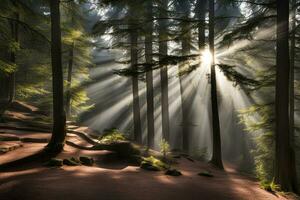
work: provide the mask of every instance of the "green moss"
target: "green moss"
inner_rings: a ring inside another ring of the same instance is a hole
[[[152,156],[148,157],[142,157],[141,168],[144,169],[152,171],[160,171],[165,170],[170,168],[170,166],[162,161]]]
[[[280,191],[280,189],[279,185],[276,185],[274,181],[274,180],[273,178],[272,182],[268,182],[264,181],[260,182],[260,187],[265,190],[269,192],[273,192]]]
[[[127,140],[124,134],[122,133],[117,129],[107,129],[109,130],[105,130],[104,134],[100,137],[98,139],[101,143],[110,144],[108,143],[113,143],[121,141],[125,141]]]

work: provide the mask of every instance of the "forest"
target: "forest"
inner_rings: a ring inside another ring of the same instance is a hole
[[[300,96],[300,0],[1,0],[0,7],[0,200],[142,200],[270,200],[300,200]]]

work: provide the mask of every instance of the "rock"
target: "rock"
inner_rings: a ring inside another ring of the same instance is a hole
[[[8,152],[9,152],[9,148],[0,148],[0,154],[4,154]]]
[[[78,158],[72,157],[69,159],[72,160],[72,161],[77,163],[80,164],[80,160]]]
[[[175,169],[168,169],[165,173],[166,175],[173,176],[180,176],[183,174],[181,172]]]
[[[154,171],[160,171],[161,169],[159,167],[155,166],[150,163],[143,161],[142,162],[141,164],[140,167],[141,168],[145,170]]]
[[[93,147],[94,150],[107,150],[116,152],[120,158],[128,158],[132,156],[133,155],[139,155],[140,153],[140,151],[132,144],[128,141],[118,141],[118,142],[107,144],[98,144],[94,146]]]
[[[112,151],[107,151],[103,156],[102,161],[106,163],[118,162],[120,161],[120,157],[119,156],[116,152]]]
[[[6,144],[5,146],[5,142],[3,146],[2,144],[0,147],[0,154],[4,154],[10,151],[16,150],[17,149],[23,146],[22,144],[14,143],[16,144],[12,143],[6,143]]]
[[[214,175],[209,171],[204,171],[197,174],[200,176],[210,177],[214,177]]]
[[[81,163],[81,164],[89,166],[91,166],[95,163],[94,162],[93,158],[85,157],[86,156],[83,156],[79,157],[79,159]]]
[[[64,165],[71,166],[76,166],[80,165],[80,161],[76,162],[77,161],[73,159],[73,157],[69,159],[64,159],[63,162]]]
[[[142,161],[142,157],[138,155],[133,155],[129,157],[128,160],[129,163],[133,164],[138,166],[141,165]]]
[[[170,167],[167,164],[160,160],[152,156],[148,157],[141,157],[142,161],[140,167],[143,169],[153,171],[160,171],[168,169]]]
[[[52,167],[59,167],[63,166],[63,161],[64,160],[60,159],[53,158],[51,159],[47,162],[46,161],[45,166]]]

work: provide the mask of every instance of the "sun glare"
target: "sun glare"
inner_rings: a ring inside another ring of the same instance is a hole
[[[203,51],[201,57],[201,61],[202,59],[203,64],[208,65],[210,65],[212,62],[213,57],[211,53],[208,49],[207,49]]]

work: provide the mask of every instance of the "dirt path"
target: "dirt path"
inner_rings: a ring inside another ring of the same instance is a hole
[[[104,159],[111,152],[105,151],[87,151],[76,149],[66,145],[65,150],[59,157],[63,158],[67,157],[83,155],[92,156],[96,161],[96,165],[92,167],[80,166],[73,167],[65,166],[58,168],[48,168],[37,164],[30,166],[21,166],[15,169],[1,173],[0,180],[0,200],[7,200],[98,200],[100,199],[107,200],[182,200],[246,200],[274,200],[285,199],[282,197],[276,196],[259,188],[258,183],[251,179],[232,172],[222,172],[217,170],[202,162],[192,162],[184,158],[178,158],[178,164],[173,166],[182,172],[184,176],[176,177],[165,176],[163,172],[151,172],[143,170],[138,167],[129,165],[124,162],[114,161],[108,161]],[[0,163],[13,158],[15,159],[19,157],[42,148],[45,144],[39,144],[27,143],[24,146],[0,156]],[[211,178],[196,175],[204,170],[210,170],[215,176]],[[74,136],[69,139],[78,144],[87,145],[87,144]],[[23,135],[19,131],[15,135]],[[11,130],[9,134],[15,134]],[[35,133],[25,133],[33,135]]]

